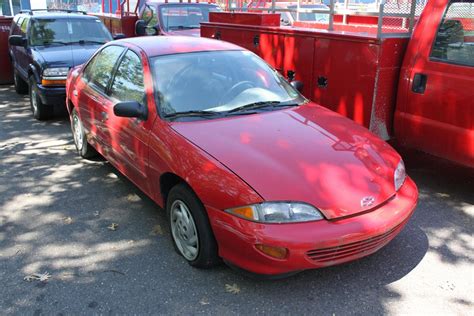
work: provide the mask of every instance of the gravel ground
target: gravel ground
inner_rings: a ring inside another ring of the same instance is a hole
[[[32,118],[27,96],[17,96],[11,86],[0,86],[0,314],[297,314],[333,315],[390,314],[395,315],[416,314],[473,315],[474,272],[473,265],[474,176],[472,171],[454,167],[426,156],[405,152],[405,158],[409,173],[417,182],[420,192],[419,205],[412,219],[396,239],[377,253],[358,261],[334,267],[303,272],[291,278],[275,281],[264,281],[247,278],[223,265],[215,269],[202,271],[190,267],[173,250],[164,213],[136,187],[105,161],[87,161],[79,158],[74,149],[68,121],[64,117],[41,123]],[[47,272],[52,276],[47,282],[23,280],[27,275]],[[113,222],[119,225],[115,231],[107,229]]]

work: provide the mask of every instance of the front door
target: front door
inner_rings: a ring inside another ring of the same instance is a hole
[[[105,113],[108,117],[103,127],[107,133],[108,138],[107,142],[111,144],[117,163],[116,167],[127,176],[144,191],[148,192],[146,173],[148,159],[148,142],[149,132],[152,126],[155,112],[152,106],[148,106],[145,90],[144,77],[144,68],[140,58],[135,52],[129,49],[123,56],[117,69],[108,93],[110,99],[113,104],[123,101],[135,101],[147,107],[148,107],[148,119],[117,117],[113,112],[113,106],[97,104],[97,108],[101,113]]]
[[[403,124],[397,127],[403,129],[397,134],[402,135],[404,142],[429,153],[469,166],[474,166],[474,102],[473,98],[474,76],[474,0],[437,0],[448,5],[436,7],[431,14],[431,27],[425,27],[427,39],[421,43],[418,56],[414,62],[410,74],[411,86],[407,90],[406,119]]]

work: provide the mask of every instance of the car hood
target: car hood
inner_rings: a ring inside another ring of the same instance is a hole
[[[187,36],[196,37],[200,37],[200,29],[198,28],[194,29],[190,29],[180,30],[170,31],[166,32],[166,35],[173,36]]]
[[[34,48],[35,53],[40,55],[44,62],[44,68],[51,67],[74,67],[78,65],[82,64],[88,60],[96,51],[102,45],[83,45],[77,44],[77,45],[38,47]]]
[[[211,120],[186,122],[172,122],[172,128],[200,148],[221,162],[248,184],[267,201],[299,201],[308,203],[320,209],[326,218],[333,219],[352,215],[372,209],[388,200],[395,194],[393,172],[401,158],[390,146],[364,128],[332,111],[310,103],[299,107],[250,115]],[[374,201],[371,205],[362,202],[367,200]]]

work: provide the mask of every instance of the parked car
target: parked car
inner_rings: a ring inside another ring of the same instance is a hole
[[[14,71],[14,81],[16,91],[21,94],[30,93],[31,108],[35,118],[41,120],[49,118],[53,113],[55,105],[65,105],[65,85],[67,74],[70,68],[83,63],[88,60],[99,47],[113,38],[109,32],[98,18],[81,13],[73,13],[69,11],[49,11],[43,10],[22,12],[14,17],[11,28],[9,39],[9,52]]]
[[[81,156],[87,158],[99,152],[169,214],[172,239],[177,250],[192,266],[207,268],[217,264],[221,258],[227,263],[257,274],[276,275],[339,264],[374,253],[395,237],[405,225],[415,209],[418,193],[414,182],[406,175],[402,159],[390,146],[363,127],[334,112],[308,101],[296,89],[298,82],[289,83],[255,54],[229,43],[210,39],[174,36],[129,38],[107,44],[86,63],[71,70],[67,82],[67,102],[75,145]]]

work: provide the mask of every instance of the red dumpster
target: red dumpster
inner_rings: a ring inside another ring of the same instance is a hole
[[[13,75],[11,63],[8,51],[8,39],[11,25],[13,17],[8,17],[0,16],[0,84],[7,84],[13,82]]]

